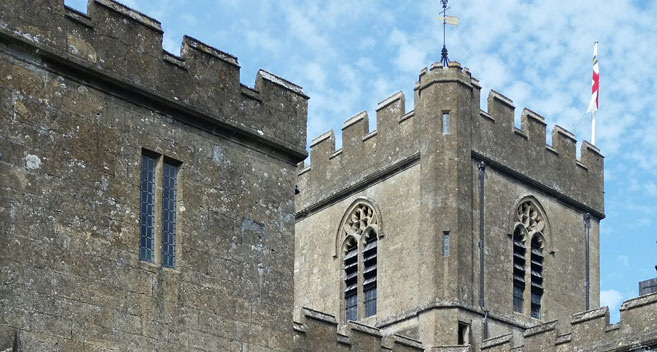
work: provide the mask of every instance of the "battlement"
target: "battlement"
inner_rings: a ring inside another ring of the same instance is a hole
[[[417,160],[417,141],[414,137],[414,112],[405,113],[405,96],[401,91],[379,102],[376,110],[377,130],[369,131],[369,117],[367,112],[363,111],[346,120],[342,128],[342,149],[335,150],[335,136],[332,130],[323,133],[310,143],[310,166],[299,163],[299,187],[302,191],[297,197],[297,209],[305,208],[301,204],[311,204],[321,199],[327,190],[334,194],[346,189],[355,189],[366,183],[390,174],[391,170],[405,167]]]
[[[339,333],[337,329],[338,323],[334,316],[307,308],[303,308],[302,322],[294,322],[294,351],[397,351],[401,352],[424,351],[422,344],[418,341],[401,335],[383,336],[377,328],[355,322],[348,322],[345,334]]]
[[[475,158],[500,167],[511,172],[520,172],[534,181],[565,195],[574,203],[578,203],[599,219],[604,218],[603,199],[603,157],[599,149],[588,142],[583,140],[580,150],[580,159],[576,158],[576,140],[574,134],[558,125],[553,126],[551,134],[552,145],[546,144],[546,122],[542,116],[525,107],[522,111],[520,129],[514,126],[514,106],[512,100],[491,89],[487,99],[487,111],[480,111],[479,116],[473,124],[473,145],[472,150]]]
[[[167,111],[183,111],[186,115],[195,117],[194,125],[232,130],[234,134],[266,145],[291,156],[297,161],[305,158],[307,98],[301,87],[265,71],[258,71],[253,89],[240,84],[240,68],[237,58],[190,37],[183,38],[180,56],[164,51],[162,47],[163,32],[159,21],[111,0],[90,0],[86,14],[66,7],[63,0],[39,0],[28,3],[22,0],[5,0],[0,5],[0,39],[5,46],[11,44],[19,57],[29,56],[46,65],[65,67],[72,75],[81,74],[84,81],[97,81],[131,93],[135,98],[153,101]],[[286,115],[286,119],[273,118]]]
[[[422,69],[414,88],[415,93],[414,110],[406,113],[404,93],[399,92],[381,101],[376,108],[377,130],[368,131],[368,112],[361,112],[346,120],[342,128],[343,147],[336,151],[334,131],[329,131],[314,139],[311,144],[310,165],[299,164],[299,187],[301,192],[297,197],[297,208],[303,212],[311,211],[324,199],[333,197],[359,187],[357,183],[376,179],[387,170],[398,170],[412,160],[418,159],[425,139],[437,140],[440,149],[446,151],[457,148],[467,149],[473,159],[483,161],[505,172],[520,176],[548,193],[553,193],[599,218],[603,218],[603,157],[598,148],[585,141],[581,147],[581,158],[576,158],[576,139],[572,133],[559,126],[552,128],[552,146],[546,143],[546,122],[542,116],[526,108],[522,112],[520,129],[514,126],[514,106],[512,100],[493,90],[489,93],[487,111],[481,111],[479,107],[481,86],[468,69],[453,61],[447,69],[438,64]],[[442,126],[442,116],[448,112],[451,126]]]
[[[515,338],[510,334],[491,338],[484,341],[481,350],[490,352],[513,351],[621,351],[648,350],[657,345],[657,294],[652,294],[630,299],[624,302],[620,308],[621,318],[619,323],[609,325],[609,314],[608,307],[603,307],[572,315],[569,322],[552,321],[527,329],[521,337]]]

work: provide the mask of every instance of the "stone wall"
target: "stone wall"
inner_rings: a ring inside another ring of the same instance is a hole
[[[377,130],[368,131],[368,112],[361,112],[345,121],[342,128],[343,148],[336,150],[334,132],[330,130],[313,139],[310,145],[310,164],[299,164],[299,183],[304,192],[297,197],[297,210],[302,216],[319,208],[326,200],[335,198],[358,187],[379,171],[391,167],[417,153],[424,142],[419,139],[423,127],[427,127],[424,117],[416,116],[437,96],[426,90],[436,84],[442,87],[455,82],[461,88],[440,91],[441,99],[454,100],[466,93],[465,104],[461,105],[463,121],[452,125],[452,134],[457,126],[463,126],[471,136],[468,145],[472,158],[483,160],[525,177],[534,186],[543,187],[544,191],[561,197],[575,206],[586,209],[598,218],[603,218],[603,157],[598,149],[586,141],[582,143],[580,157],[576,157],[574,135],[558,125],[552,128],[552,145],[546,145],[546,123],[542,116],[526,108],[522,111],[520,128],[514,126],[513,119],[515,109],[512,100],[493,90],[489,93],[487,112],[479,109],[480,82],[457,63],[452,62],[449,69],[443,69],[438,65],[423,69],[415,86],[415,109],[406,113],[404,93],[399,92],[381,101],[376,108]],[[442,110],[430,111],[433,123],[442,128],[439,118]]]
[[[352,195],[331,205],[320,213],[311,215],[297,223],[296,231],[295,294],[295,310],[298,314],[304,306],[335,314],[340,322],[345,322],[341,300],[331,298],[340,296],[340,292],[344,290],[342,283],[342,249],[345,239],[340,230],[341,221],[347,208],[359,200],[371,201],[380,218],[378,255],[382,258],[394,257],[398,255],[409,257],[418,257],[415,234],[418,230],[418,206],[411,200],[419,196],[419,166],[416,164],[389,177],[364,191]],[[377,285],[385,294],[380,296],[379,314],[384,316],[397,315],[412,310],[423,302],[414,293],[418,288],[422,279],[413,262],[403,261],[380,261],[377,266],[378,276]],[[401,281],[405,282],[404,286],[397,285]]]
[[[62,0],[8,0],[0,2],[0,325],[0,350],[41,351],[49,350],[84,351],[130,350],[189,351],[233,350],[288,351],[292,349],[294,194],[296,163],[305,158],[305,141],[307,98],[299,87],[261,70],[252,89],[240,84],[238,59],[190,38],[184,38],[180,57],[161,50],[162,32],[159,22],[110,0],[90,0],[87,15],[65,7]],[[141,156],[145,153],[167,160],[174,160],[179,165],[175,268],[164,268],[158,263],[139,261]]]
[[[513,125],[513,101],[494,91],[489,94],[487,112],[480,111],[480,83],[457,63],[451,63],[449,69],[436,65],[421,71],[415,86],[414,111],[406,112],[404,94],[396,93],[377,105],[377,130],[368,132],[368,115],[364,112],[347,119],[342,128],[343,147],[335,151],[334,131],[328,131],[311,142],[310,164],[299,164],[299,193],[296,198],[295,310],[297,318],[303,305],[334,314],[339,322],[344,322],[344,300],[341,222],[354,199],[366,199],[380,210],[382,238],[378,247],[377,312],[375,316],[359,317],[359,321],[380,328],[385,334],[400,333],[420,339],[429,347],[457,344],[459,323],[469,324],[474,342],[483,339],[485,309],[489,312],[490,334],[511,330],[518,332],[543,321],[567,318],[570,314],[585,309],[585,273],[584,214],[591,213],[591,305],[597,308],[599,298],[598,223],[604,217],[603,198],[603,157],[593,145],[583,141],[580,159],[576,158],[574,135],[558,126],[553,127],[551,146],[547,145],[544,118],[527,109],[523,110],[520,129]],[[547,226],[545,232],[545,291],[540,319],[530,318],[529,304],[521,314],[513,310],[513,248],[511,237],[518,220],[514,217],[520,201],[530,199],[542,209]],[[480,307],[479,196],[479,164],[486,165],[484,200],[484,307]]]
[[[465,345],[440,345],[429,348],[420,341],[396,334],[386,335],[379,329],[356,322],[339,325],[334,316],[308,308],[302,308],[303,315],[295,324],[294,351],[420,351],[443,352],[502,352],[545,351],[550,352],[583,351],[609,352],[616,351],[650,351],[657,348],[657,294],[650,294],[625,301],[620,308],[621,318],[618,323],[610,324],[608,307],[604,307],[574,314],[565,320],[553,320],[527,328],[522,331],[506,333]]]
[[[394,351],[403,352],[424,351],[422,344],[417,340],[399,335],[392,335],[384,338],[379,330],[370,326],[350,321],[344,328],[342,332],[338,332],[338,324],[334,316],[307,308],[303,308],[303,315],[300,321],[294,323],[294,352],[322,352],[345,351]]]
[[[568,321],[552,321],[527,329],[522,336],[504,335],[485,340],[481,351],[497,352],[508,351],[629,351],[647,351],[657,349],[657,294],[652,294],[631,299],[624,302],[620,309],[621,317],[619,323],[609,324],[609,312],[607,306],[572,315]]]

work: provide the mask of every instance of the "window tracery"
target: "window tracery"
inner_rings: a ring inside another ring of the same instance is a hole
[[[355,320],[375,315],[377,310],[377,261],[379,233],[379,219],[377,213],[372,205],[363,201],[359,201],[349,209],[340,227],[344,240],[342,250],[343,266],[344,312],[346,320]]]
[[[378,220],[374,209],[369,205],[365,203],[359,203],[354,207],[343,226],[343,229],[346,235],[352,235],[361,236],[368,227],[378,229]]]
[[[523,313],[529,310],[529,316],[540,319],[542,315],[542,301],[544,290],[544,278],[543,274],[545,241],[543,233],[546,229],[545,217],[534,200],[525,200],[518,205],[515,212],[516,220],[513,235],[512,269],[513,273],[513,311]]]

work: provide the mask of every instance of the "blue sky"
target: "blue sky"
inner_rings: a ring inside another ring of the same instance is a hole
[[[618,308],[621,302],[638,294],[638,281],[656,277],[657,251],[657,103],[657,53],[654,49],[657,37],[657,1],[597,1],[451,0],[449,14],[459,16],[459,26],[448,28],[447,43],[450,58],[469,68],[483,86],[482,99],[494,88],[515,102],[517,125],[523,107],[527,107],[547,118],[549,132],[556,123],[574,132],[578,140],[590,140],[590,117],[581,118],[590,99],[593,41],[598,41],[601,82],[596,143],[605,156],[605,218],[601,226],[601,304],[611,306],[612,321],[618,320]],[[442,25],[436,18],[440,9],[439,0],[281,1],[235,0],[121,0],[125,4],[161,21],[164,31],[163,47],[178,54],[183,34],[187,34],[240,58],[242,84],[253,85],[258,68],[263,68],[302,86],[310,97],[308,135],[310,139],[329,129],[333,129],[340,145],[339,132],[343,121],[363,110],[374,116],[377,103],[401,89],[406,96],[407,112],[413,108],[413,86],[421,69],[439,60],[442,46]],[[85,12],[87,0],[66,0],[67,5]]]

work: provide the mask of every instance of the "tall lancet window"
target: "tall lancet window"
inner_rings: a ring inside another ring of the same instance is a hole
[[[358,247],[356,241],[351,237],[345,248],[344,265],[344,273],[345,277],[344,281],[345,291],[344,289],[345,309],[345,314],[346,320],[357,320],[357,313],[358,269]]]
[[[342,244],[341,250],[343,266],[343,302],[346,321],[362,319],[376,315],[379,280],[377,273],[379,261],[380,248],[379,217],[373,206],[367,201],[358,199],[348,210],[343,218],[338,237]]]
[[[375,231],[370,231],[365,241],[365,244],[363,252],[363,290],[365,299],[364,303],[365,307],[365,318],[376,314],[377,282],[377,237]]]
[[[531,200],[525,200],[519,204],[516,210],[516,221],[513,236],[513,251],[512,256],[513,270],[513,311],[529,315],[534,318],[542,319],[542,301],[544,293],[544,258],[545,238],[543,233],[546,229],[545,217],[537,204]]]
[[[541,236],[535,234],[532,239],[531,246],[531,316],[540,319],[541,317],[541,301],[543,293],[543,249],[543,242]]]
[[[513,238],[513,306],[515,312],[522,312],[524,303],[525,277],[525,270],[526,262],[525,258],[526,254],[526,248],[524,244],[525,238],[522,227],[516,227]]]

